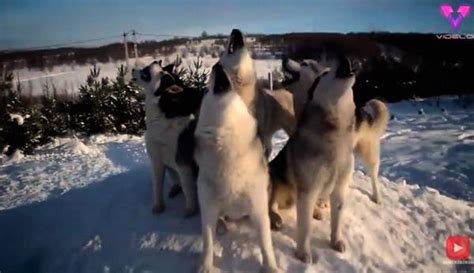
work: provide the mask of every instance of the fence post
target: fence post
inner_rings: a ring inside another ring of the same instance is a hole
[[[123,35],[123,39],[125,52],[126,66],[128,70],[129,67],[129,59],[128,48],[127,33],[124,32]]]
[[[137,42],[136,31],[134,30],[132,31],[134,47],[135,61],[135,66],[137,66],[139,56],[138,55]]]

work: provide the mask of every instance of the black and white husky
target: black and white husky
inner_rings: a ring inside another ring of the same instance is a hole
[[[161,62],[154,62],[142,69],[132,71],[133,81],[144,87],[145,93],[146,128],[145,138],[146,150],[151,162],[152,172],[153,194],[154,200],[152,213],[161,213],[165,208],[163,193],[163,186],[165,169],[168,170],[173,181],[181,186],[185,197],[185,218],[194,215],[198,210],[196,191],[195,177],[192,164],[178,164],[175,159],[179,135],[194,118],[194,114],[198,111],[203,94],[197,90],[186,88],[173,72],[174,64],[162,67]]]
[[[214,233],[218,219],[224,215],[234,220],[248,215],[256,228],[263,256],[263,264],[265,272],[278,272],[273,250],[268,212],[268,197],[269,177],[263,142],[259,133],[256,102],[257,95],[256,80],[252,59],[244,44],[242,33],[238,30],[233,29],[227,50],[221,57],[218,63],[213,66],[210,80],[208,93],[204,96],[195,133],[196,146],[195,151],[195,158],[199,167],[198,182],[198,195],[202,218],[203,258],[200,272],[213,272],[213,249]]]

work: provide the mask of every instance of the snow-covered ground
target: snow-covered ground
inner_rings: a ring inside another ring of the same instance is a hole
[[[419,101],[406,101],[390,105],[390,109],[395,119],[389,122],[388,130],[382,141],[382,156],[380,173],[390,179],[401,181],[406,179],[407,183],[425,185],[439,189],[442,193],[457,198],[474,201],[474,103],[465,109],[460,106],[458,98],[450,97]]]
[[[89,139],[60,139],[36,150],[35,155],[5,159],[0,167],[0,272],[195,272],[201,251],[200,218],[182,219],[183,198],[166,199],[167,209],[164,214],[157,216],[151,214],[151,188],[149,167],[142,138],[127,136],[97,136]],[[432,101],[395,103],[389,106],[396,119],[391,121],[383,142],[381,177],[382,205],[377,205],[370,201],[371,186],[368,177],[358,170],[354,175],[354,181],[349,192],[343,227],[343,236],[348,246],[344,255],[329,249],[329,217],[326,212],[323,221],[314,221],[312,246],[319,259],[315,265],[305,265],[294,258],[295,238],[295,210],[285,211],[286,224],[281,232],[272,233],[278,265],[285,272],[449,272],[456,270],[472,270],[473,265],[450,265],[445,255],[445,240],[448,235],[462,234],[474,237],[474,206],[472,202],[474,158],[474,110],[460,108],[449,97],[440,102],[447,112],[442,112]],[[261,258],[253,230],[243,222],[232,226],[230,232],[218,238],[216,263],[221,272],[259,272]],[[274,138],[276,148],[281,146],[286,138],[281,133]],[[419,115],[418,110],[423,107],[425,114]]]

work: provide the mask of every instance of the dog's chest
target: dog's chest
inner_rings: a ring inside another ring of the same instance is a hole
[[[255,183],[256,176],[265,171],[262,166],[263,154],[263,149],[257,138],[256,131],[256,120],[248,111],[245,105],[238,95],[234,94],[228,94],[227,97],[220,97],[212,95],[204,99],[198,124],[195,135],[197,140],[197,148],[196,159],[200,167],[200,175],[208,177],[207,181],[209,190],[214,191],[216,195],[230,197],[236,197],[240,194],[250,190],[250,184]]]
[[[252,143],[256,137],[257,130],[256,125],[256,121],[239,95],[231,91],[230,93],[222,95],[207,94],[204,99],[201,109],[200,118],[197,127],[196,133],[199,143],[208,146],[215,146],[216,149],[221,150],[223,149],[231,151],[233,150],[238,151],[244,149]]]

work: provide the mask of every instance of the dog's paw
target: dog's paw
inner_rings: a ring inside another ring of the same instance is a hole
[[[309,252],[305,251],[301,251],[297,250],[295,253],[295,257],[299,260],[304,263],[311,264],[312,264],[312,254]]]
[[[371,200],[375,203],[380,205],[381,204],[381,200],[379,196],[377,195],[372,195],[371,198]]]
[[[165,205],[163,204],[157,204],[153,206],[152,209],[152,213],[154,214],[158,214],[162,213],[165,209]]]
[[[180,185],[176,184],[174,184],[171,188],[168,194],[169,199],[170,198],[174,198],[179,195],[182,191],[182,189]]]
[[[283,224],[283,220],[279,214],[271,211],[270,214],[271,229],[277,231],[282,229]]]
[[[198,214],[199,210],[195,207],[190,207],[192,208],[186,208],[184,214],[184,218],[189,218],[194,216]]]
[[[338,240],[336,241],[331,243],[332,248],[337,251],[343,253],[345,252],[346,248],[344,241],[340,240]]]
[[[321,209],[325,209],[330,207],[330,203],[329,199],[325,198],[321,199],[318,199],[316,203],[316,207]]]
[[[222,219],[220,218],[217,223],[216,230],[216,234],[220,236],[221,236],[227,233],[228,231],[227,223]]]
[[[215,271],[213,266],[200,266],[199,271],[198,269],[198,273],[214,273]]]
[[[316,208],[314,208],[313,213],[313,218],[317,220],[322,220],[323,218],[323,214],[321,210],[322,209]]]

